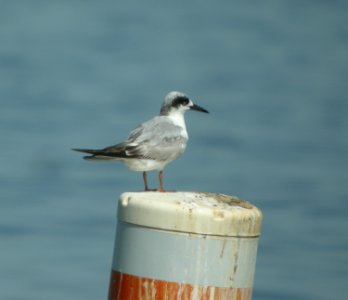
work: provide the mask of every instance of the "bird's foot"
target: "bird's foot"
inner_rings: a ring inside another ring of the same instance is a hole
[[[158,189],[155,191],[160,192],[177,192],[174,190],[168,190]]]

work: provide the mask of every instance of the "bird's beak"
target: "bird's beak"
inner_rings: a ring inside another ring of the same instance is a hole
[[[190,105],[190,109],[193,110],[206,113],[210,113],[208,111],[201,107],[195,104],[194,103],[191,107]]]

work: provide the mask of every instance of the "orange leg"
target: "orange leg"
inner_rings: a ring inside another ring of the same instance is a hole
[[[158,191],[161,192],[165,191],[163,189],[163,171],[161,171],[163,170],[159,171],[158,177],[159,179],[159,187]]]
[[[146,191],[150,191],[149,190],[147,182],[147,174],[145,170],[143,173],[144,186],[144,190]]]

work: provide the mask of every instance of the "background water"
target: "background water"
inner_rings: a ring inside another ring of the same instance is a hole
[[[120,164],[97,164],[83,161],[80,155],[68,150],[72,147],[104,147],[122,140],[134,126],[158,113],[164,95],[171,90],[183,90],[200,105],[208,109],[212,114],[187,113],[186,118],[191,139],[186,154],[165,169],[165,186],[179,190],[194,190],[227,193],[249,200],[263,210],[264,220],[259,250],[254,289],[254,300],[278,299],[346,299],[348,278],[348,101],[348,5],[346,1],[223,1],[159,3],[155,1],[118,3],[114,1],[4,1],[0,2],[0,193],[0,299],[12,300],[71,299],[106,299],[116,223],[116,202],[121,192],[142,190],[141,174],[129,172]],[[151,186],[157,185],[156,174],[150,174]]]

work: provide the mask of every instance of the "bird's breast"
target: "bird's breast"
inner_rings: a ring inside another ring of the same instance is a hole
[[[144,171],[159,170],[163,170],[163,169],[168,162],[149,159],[127,159],[123,161],[124,163],[130,170],[135,171]]]

